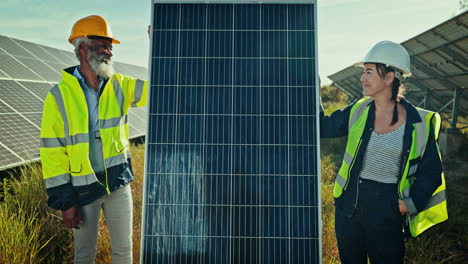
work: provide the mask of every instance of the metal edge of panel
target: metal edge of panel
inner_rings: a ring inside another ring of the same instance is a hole
[[[316,114],[316,159],[317,177],[316,181],[317,185],[317,205],[318,243],[318,263],[322,263],[322,227],[323,221],[322,217],[321,186],[321,173],[320,150],[320,89],[320,85],[318,71],[318,41],[317,6],[314,0],[314,6],[313,11],[314,21],[313,28],[314,32],[315,66],[315,82],[316,90],[315,88]]]
[[[149,132],[151,128],[149,124],[151,114],[150,109],[150,105],[147,103],[146,123],[145,140],[144,168],[143,173],[143,182],[142,205],[141,220],[140,243],[140,263],[143,263],[144,253],[144,247],[146,224],[146,203],[148,178],[148,154],[149,156],[148,138]],[[147,97],[147,101],[149,103],[151,98],[152,72],[153,44],[154,36],[153,32],[154,26],[154,5],[153,0],[149,0],[151,1],[150,32],[150,40],[148,62],[148,73],[147,78],[148,84]]]
[[[40,160],[40,158],[31,158],[33,159],[28,159],[23,161],[11,163],[7,165],[3,166],[0,166],[0,171],[5,171],[17,167],[30,164],[35,162],[39,162]]]
[[[199,4],[203,3],[208,4],[218,4],[222,3],[229,4],[316,4],[317,0],[265,0],[261,1],[257,0],[151,0],[152,4],[166,4],[170,3],[175,4]]]

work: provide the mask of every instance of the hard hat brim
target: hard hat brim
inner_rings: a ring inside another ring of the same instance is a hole
[[[364,68],[364,64],[369,63],[375,64],[379,62],[361,62],[363,61],[355,63],[352,65],[356,67]],[[403,72],[403,77],[405,78],[407,78],[413,75],[412,74],[411,72]],[[391,67],[397,69],[399,68],[391,65],[387,65],[389,67]]]
[[[97,37],[101,37],[105,38],[110,39],[112,40],[112,44],[118,44],[122,43],[118,40],[117,39],[106,36],[99,36]],[[84,36],[74,36],[72,39],[71,36],[68,40],[70,44],[74,45],[73,40],[79,37],[90,37],[92,36],[90,35],[88,36],[82,35]],[[91,35],[94,36],[97,36],[95,35]]]

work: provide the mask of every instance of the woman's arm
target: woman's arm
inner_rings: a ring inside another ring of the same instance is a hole
[[[334,112],[329,116],[325,116],[322,106],[320,113],[320,138],[332,138],[343,137],[348,135],[348,125],[350,112],[352,107],[354,103],[351,104],[344,109],[338,110]]]
[[[441,174],[443,170],[443,166],[439,154],[437,145],[434,136],[434,131],[431,126],[428,142],[420,163],[418,167],[418,171],[415,176],[415,180],[410,189],[410,197],[404,199],[410,214],[414,214],[423,210],[434,192],[442,183]]]

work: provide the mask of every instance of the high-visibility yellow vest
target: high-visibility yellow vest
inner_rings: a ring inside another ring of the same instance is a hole
[[[336,178],[334,186],[334,197],[337,198],[341,196],[349,181],[350,173],[354,163],[358,151],[362,142],[362,137],[365,127],[372,98],[368,97],[364,97],[354,104],[350,113],[348,127],[349,130],[346,149],[341,167]],[[439,114],[419,108],[416,108],[421,118],[422,122],[413,124],[414,128],[412,135],[412,142],[408,159],[405,162],[402,176],[398,183],[399,195],[401,199],[410,197],[410,189],[415,177],[411,177],[417,172],[418,162],[410,165],[410,161],[416,160],[422,158],[427,144],[431,127],[431,123],[434,128],[434,137],[437,141],[441,123]],[[416,215],[407,215],[410,231],[414,238],[429,228],[448,219],[446,196],[445,177],[443,172],[441,176],[442,183],[433,193],[425,208]],[[438,145],[436,143],[440,158],[441,155]]]
[[[83,186],[98,182],[89,159],[89,129],[88,110],[85,95],[77,79],[69,73],[62,71],[62,81],[53,87],[45,99],[40,138],[40,153],[43,170],[43,178],[48,189],[70,183],[74,186]],[[148,86],[147,82],[119,74],[114,74],[105,85],[99,100],[98,111],[98,119],[104,162],[106,169],[126,162],[129,157],[128,144],[129,146],[128,110],[131,106],[135,107],[144,106],[147,101],[147,92]],[[105,186],[108,192],[110,187]]]

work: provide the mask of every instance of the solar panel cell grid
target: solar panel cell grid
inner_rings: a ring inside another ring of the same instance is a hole
[[[10,55],[27,57],[32,58],[33,56],[27,51],[22,47],[20,46],[11,39],[7,37],[3,36],[0,35],[0,47],[6,51],[6,53],[10,54]]]
[[[23,113],[22,115],[30,121],[34,123],[37,127],[41,127],[42,114],[41,112],[39,113]]]
[[[40,45],[33,43],[25,41],[19,40],[15,40],[16,42],[17,43],[25,49],[30,52],[35,56],[32,57],[36,58],[36,57],[45,62],[59,62],[58,60],[49,53],[44,50]]]
[[[59,73],[60,71],[55,70],[51,68],[43,62],[40,61],[36,59],[18,57],[16,58],[29,68],[32,69],[44,80],[53,82],[59,80],[61,76]]]
[[[12,153],[13,152],[9,150],[0,142],[0,169],[6,168],[12,165],[12,164],[16,164],[22,162],[23,160],[19,158],[19,157]]]
[[[10,77],[0,69],[0,77],[5,78]]]
[[[0,97],[0,113],[11,113],[13,110],[6,104],[1,101],[2,100]]]
[[[21,113],[34,112],[41,113],[42,111],[43,102],[28,91],[19,85],[16,81],[10,80],[0,80],[0,87],[3,87],[0,91],[0,97],[4,102],[12,107],[16,111]]]
[[[37,97],[45,99],[48,93],[52,87],[52,84],[48,83],[28,82],[24,81],[20,81],[18,82],[28,90],[36,95]]]
[[[2,126],[0,126],[0,142],[6,145],[14,152],[23,159],[27,160],[37,158],[39,157],[38,148],[39,150],[39,134],[40,130],[36,127],[27,121],[22,117],[18,114],[7,114],[2,116]]]
[[[319,263],[319,227],[316,131],[315,51],[313,5],[275,4],[156,4],[154,6],[154,40],[151,78],[152,82],[149,110],[150,116],[147,140],[147,152],[142,257],[143,263],[180,263],[184,261],[195,263]]]
[[[10,76],[9,77],[17,79],[36,80],[40,80],[42,79],[10,56],[5,54],[0,54],[0,69]]]
[[[69,67],[72,65],[78,65],[79,63],[78,61],[72,52],[69,52],[50,47],[45,46],[41,46],[43,49],[54,57],[55,57],[58,62],[62,64],[66,65]],[[72,50],[72,47],[70,47],[70,50]]]

